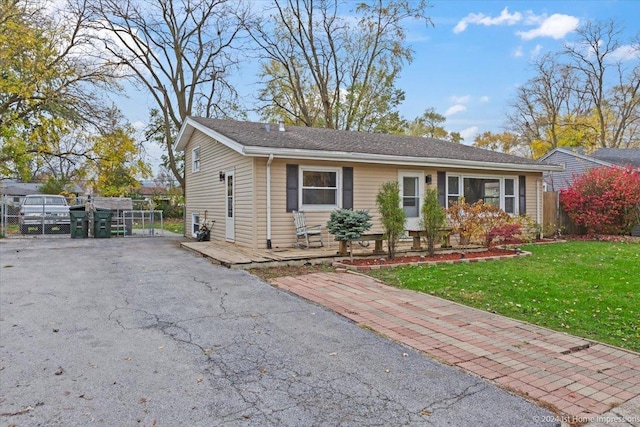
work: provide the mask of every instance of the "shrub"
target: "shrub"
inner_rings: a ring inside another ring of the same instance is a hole
[[[368,211],[362,210],[341,209],[332,211],[327,226],[328,231],[333,234],[338,241],[351,241],[359,238],[362,234],[370,229],[372,225],[371,220],[371,216]],[[350,250],[351,257],[353,257],[353,251]]]
[[[488,246],[487,234],[491,230],[511,223],[512,219],[508,214],[496,206],[486,204],[481,200],[469,205],[463,198],[458,202],[453,202],[447,210],[448,220],[452,227],[452,232],[460,234],[461,243],[467,241],[471,243],[483,244]]]
[[[640,170],[630,168],[602,167],[592,169],[577,177],[569,188],[560,192],[560,203],[571,220],[578,226],[584,226],[589,234],[628,234],[640,220]]]
[[[174,200],[163,198],[155,195],[152,199],[154,204],[154,209],[163,211],[163,218],[183,218],[183,205],[179,203],[179,200]]]
[[[438,198],[438,193],[436,189],[427,189],[422,208],[421,226],[425,231],[427,242],[429,256],[434,256],[434,243],[440,236],[445,223],[446,213],[444,209],[440,206]]]
[[[387,241],[388,251],[388,255],[390,259],[394,259],[396,245],[400,237],[404,231],[406,215],[401,206],[400,191],[398,182],[390,181],[383,184],[376,196],[376,202],[381,218],[381,222],[385,232],[385,237]]]
[[[508,242],[519,242],[522,240],[518,237],[521,235],[521,226],[518,224],[505,224],[492,228],[486,235],[486,245],[487,247],[507,241]]]

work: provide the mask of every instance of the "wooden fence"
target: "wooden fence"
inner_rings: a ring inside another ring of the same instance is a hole
[[[576,225],[572,222],[564,210],[559,206],[559,192],[543,192],[543,233],[545,237],[551,237],[555,235],[559,232],[562,234],[584,234],[584,228]]]

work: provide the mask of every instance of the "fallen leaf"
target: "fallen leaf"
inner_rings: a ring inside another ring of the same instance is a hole
[[[203,378],[201,376],[199,379],[198,377],[196,381],[199,383],[203,382]]]
[[[138,403],[142,404],[150,402],[149,401],[149,399],[145,397],[142,397],[140,398]]]
[[[214,352],[214,350],[212,349],[205,349],[204,352],[205,355],[208,355]]]
[[[420,414],[425,416],[429,416],[432,415],[432,411],[430,411],[425,408],[421,410]]]

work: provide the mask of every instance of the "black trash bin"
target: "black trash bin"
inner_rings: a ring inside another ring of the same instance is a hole
[[[93,234],[95,238],[111,238],[111,225],[112,213],[111,209],[100,208],[96,208],[93,214],[94,223],[93,226]]]
[[[70,238],[87,238],[89,226],[88,225],[88,219],[85,207],[85,205],[75,205],[69,207],[70,221]]]

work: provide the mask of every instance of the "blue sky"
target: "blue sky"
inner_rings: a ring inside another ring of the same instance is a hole
[[[426,29],[412,27],[410,35],[416,58],[403,72],[399,85],[407,94],[400,113],[407,118],[414,118],[431,106],[447,117],[446,129],[461,132],[467,144],[472,144],[475,134],[487,131],[500,132],[509,101],[515,94],[516,87],[532,76],[529,63],[535,56],[560,49],[565,42],[573,37],[575,27],[586,21],[615,19],[624,26],[627,41],[640,31],[640,1],[633,0],[611,1],[455,1],[440,0],[432,2],[433,8],[429,9],[435,27]]]
[[[614,19],[624,27],[624,41],[630,41],[633,35],[640,33],[640,0],[620,0],[544,1],[528,0],[512,1],[432,0],[428,13],[434,23],[433,27],[415,22],[408,24],[408,40],[414,51],[414,61],[405,67],[398,83],[407,96],[400,108],[401,116],[411,120],[431,107],[448,118],[445,124],[447,130],[461,132],[465,144],[472,144],[476,134],[486,131],[501,132],[509,101],[515,94],[516,88],[532,76],[529,64],[535,56],[560,49],[562,45],[573,37],[575,28],[586,21]],[[236,75],[237,89],[244,97],[249,109],[257,88],[257,67],[254,61]],[[142,126],[149,116],[142,100],[146,95],[134,95],[120,105],[128,119],[138,127]],[[160,151],[154,147],[147,147],[150,161],[159,156]],[[257,120],[256,116],[250,115],[250,119]]]

